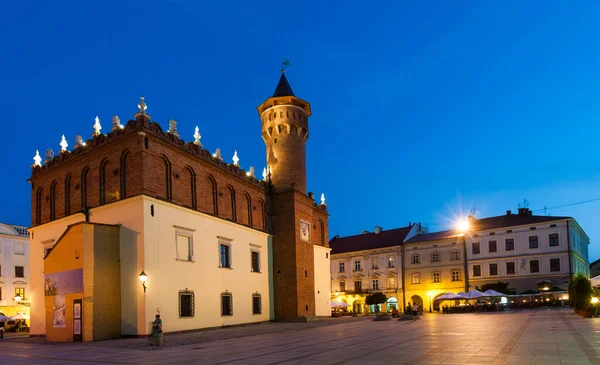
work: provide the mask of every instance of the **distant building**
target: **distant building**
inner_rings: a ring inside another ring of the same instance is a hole
[[[364,311],[358,304],[364,303],[364,284],[368,293],[379,291],[398,301],[400,309],[409,302],[416,303],[425,311],[438,309],[439,303],[434,299],[446,292],[458,293],[481,288],[487,284],[505,283],[510,294],[566,292],[572,276],[580,274],[590,277],[590,266],[588,262],[588,252],[589,238],[573,217],[534,216],[529,209],[521,208],[516,215],[507,210],[507,215],[478,219],[470,217],[468,230],[464,233],[456,230],[429,233],[417,225],[383,232],[394,233],[387,236],[375,233],[336,238],[330,241],[332,252],[332,301],[344,301],[355,311]],[[393,271],[386,269],[373,269],[373,262],[389,256],[394,256],[395,266]],[[379,285],[379,278],[384,284],[394,275],[397,289]],[[357,294],[357,287],[361,287],[361,292]]]
[[[598,259],[590,264],[590,277],[595,277],[600,275],[600,259]]]
[[[19,313],[29,314],[30,296],[31,298],[30,287],[29,250],[29,235],[27,227],[11,225],[0,223],[0,312],[7,316],[13,316]],[[21,299],[18,303],[16,299]]]

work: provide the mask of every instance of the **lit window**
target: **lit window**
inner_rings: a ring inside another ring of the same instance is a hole
[[[457,270],[453,270],[452,273],[452,280],[453,282],[460,281],[460,272]]]
[[[232,316],[233,314],[232,298],[232,294],[227,292],[226,292],[222,294],[221,295],[221,315],[224,316]]]
[[[251,253],[251,271],[254,272],[260,272],[260,255],[258,251],[252,250]]]
[[[416,273],[412,274],[412,283],[415,284],[419,284],[420,282],[420,275],[419,273]]]
[[[387,267],[389,268],[393,268],[394,266],[394,258],[393,256],[389,256],[387,262]]]
[[[23,301],[25,298],[25,293],[24,288],[15,288],[15,296],[20,296],[22,299]]]
[[[224,243],[220,243],[219,245],[220,253],[220,267],[225,268],[231,268],[230,245]]]
[[[478,277],[481,276],[481,265],[474,265],[473,268],[473,275],[474,277]]]
[[[195,308],[194,297],[194,292],[192,291],[184,290],[179,292],[179,317],[193,317]]]
[[[431,257],[431,262],[440,262],[440,257],[439,253],[433,253]]]
[[[420,262],[420,256],[418,254],[414,254],[413,256],[412,254],[412,264],[419,264]]]
[[[440,273],[438,272],[434,272],[432,275],[432,279],[433,283],[439,283],[440,281]]]
[[[391,289],[395,288],[395,277],[388,277],[388,288]]]

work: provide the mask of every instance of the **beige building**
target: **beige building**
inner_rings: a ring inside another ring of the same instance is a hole
[[[30,276],[29,257],[30,253],[29,238],[29,234],[26,227],[4,224],[0,223],[0,312],[7,316],[13,316],[19,313],[29,315],[31,293],[30,292]],[[21,301],[17,301],[20,297]]]

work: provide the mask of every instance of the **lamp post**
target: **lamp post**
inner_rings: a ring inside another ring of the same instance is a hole
[[[429,313],[432,313],[432,300],[431,302],[432,293],[430,292],[426,293],[428,294],[429,304]]]
[[[468,271],[467,253],[466,238],[466,234],[470,228],[470,224],[469,220],[462,219],[457,222],[457,228],[460,233],[461,231],[461,235],[464,251],[463,249],[464,255],[463,253],[464,267],[465,289],[465,293],[469,292]]]
[[[144,291],[145,292],[146,292],[146,288],[145,283],[146,282],[148,277],[143,270],[142,270],[140,274],[139,275],[139,279],[143,287]]]

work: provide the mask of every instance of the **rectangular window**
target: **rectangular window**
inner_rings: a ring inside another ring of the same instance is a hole
[[[24,244],[19,242],[15,242],[14,245],[14,254],[17,255],[24,255]]]
[[[15,266],[15,278],[24,278],[24,267],[22,266]]]
[[[361,262],[357,260],[357,261],[354,262],[354,271],[361,271]]]
[[[222,243],[218,246],[220,246],[220,267],[227,268],[231,268],[230,251],[230,246],[227,244]]]
[[[472,253],[475,254],[480,254],[480,243],[478,242],[473,242],[472,245]]]
[[[540,270],[539,265],[539,260],[530,260],[530,273],[539,273]]]
[[[251,251],[251,271],[254,272],[260,272],[260,257],[259,252],[255,251]]]
[[[558,233],[554,233],[549,235],[549,246],[551,247],[555,247],[559,246],[559,237]]]
[[[344,262],[340,262],[339,265],[339,272],[341,273],[345,272],[345,264]]]
[[[179,318],[188,317],[194,317],[194,293],[191,291],[185,290],[183,291],[179,291]]]
[[[453,270],[452,273],[452,280],[453,282],[460,281],[460,271],[457,270]]]
[[[0,265],[0,278],[2,275],[2,265]]]
[[[354,283],[355,293],[361,293],[362,291],[362,281],[355,281]]]
[[[232,316],[233,314],[232,299],[232,295],[229,293],[223,293],[225,294],[221,294],[221,310],[222,316]]]
[[[259,294],[253,294],[252,299],[252,306],[253,314],[262,314],[262,310],[261,295]]]
[[[19,295],[22,299],[23,300],[25,299],[25,295],[24,288],[15,288],[15,296]]]
[[[434,272],[432,275],[432,279],[433,283],[439,283],[440,281],[440,273],[438,272]]]
[[[2,298],[2,287],[0,287],[0,300],[4,300]]]
[[[539,245],[538,244],[538,236],[529,236],[529,248],[532,249],[537,249]]]
[[[440,262],[440,257],[439,253],[433,253],[431,257],[431,261],[434,262]]]
[[[459,251],[452,251],[451,256],[451,260],[459,260],[460,258],[460,256]]]
[[[495,240],[491,241],[489,241],[489,252],[492,253],[497,252],[497,241]]]
[[[481,265],[474,265],[473,268],[473,276],[476,277],[480,277],[481,275]]]
[[[412,274],[412,283],[415,284],[419,284],[420,282],[420,275],[419,273],[416,273]]]
[[[371,262],[372,269],[378,269],[378,258],[373,258],[372,257]]]
[[[515,263],[513,262],[507,262],[506,265],[507,274],[510,275],[515,274]]]
[[[345,292],[346,288],[345,290],[345,282],[340,282],[339,285],[339,291],[344,292]]]
[[[497,276],[498,274],[498,265],[496,264],[489,264],[489,268],[490,276]]]
[[[417,254],[413,255],[412,256],[412,261],[411,259],[412,264],[419,264],[420,262],[420,256]]]
[[[187,235],[177,234],[176,237],[177,250],[176,257],[178,260],[193,261],[193,256],[192,237]]]
[[[553,272],[557,272],[561,271],[560,263],[560,259],[558,258],[553,258],[555,259],[550,259],[550,271]]]
[[[378,290],[379,288],[378,283],[378,279],[373,279],[372,282],[372,289],[374,290]]]
[[[389,256],[387,262],[387,267],[390,268],[394,268],[394,258],[393,256]]]
[[[395,284],[395,277],[389,277],[388,280],[388,289],[392,289],[396,287]]]
[[[514,250],[514,239],[510,238],[512,239],[506,239],[505,242],[505,249],[506,251],[510,251]]]

